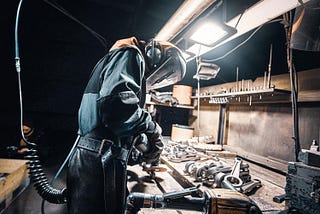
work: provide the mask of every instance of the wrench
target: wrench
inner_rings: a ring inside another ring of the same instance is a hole
[[[243,184],[240,188],[240,192],[245,194],[251,192],[252,190],[261,186],[261,181],[257,179],[253,179],[248,182]]]
[[[235,158],[235,162],[230,175],[226,175],[224,178],[224,180],[229,182],[236,188],[238,188],[242,186],[243,182],[241,178],[240,177],[240,170],[242,162],[242,159],[240,158]]]

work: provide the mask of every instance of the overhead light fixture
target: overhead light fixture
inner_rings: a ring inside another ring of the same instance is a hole
[[[213,47],[220,42],[231,36],[237,32],[238,31],[234,28],[229,26],[224,23],[220,22],[207,22],[209,21],[200,23],[198,27],[197,25],[197,29],[193,31],[189,37],[189,39],[199,44],[205,45],[206,46]]]
[[[195,78],[203,80],[209,80],[216,77],[220,70],[220,67],[218,65],[211,63],[203,62],[199,62],[197,74],[193,77]]]
[[[190,58],[191,59],[195,57],[195,53],[187,51],[182,51],[182,55],[185,59],[187,62]]]
[[[170,41],[173,39],[188,26],[188,23],[191,23],[199,16],[209,7],[218,0],[190,0],[188,1],[184,1],[169,20],[158,33],[155,38],[157,40]]]
[[[204,46],[200,44],[196,44],[198,43],[195,44],[191,46],[186,50],[187,52],[195,54],[197,56],[203,52],[206,52],[210,50],[212,48],[205,46]]]
[[[225,43],[242,35],[273,19],[278,17],[287,12],[301,5],[300,0],[261,0],[246,10],[244,13],[234,17],[230,20],[226,22],[227,25],[232,26],[237,26],[237,33],[221,42],[213,47],[207,48],[202,47],[200,53],[198,51],[197,55],[202,55]],[[162,40],[171,41],[177,37],[190,23],[211,5],[218,0],[204,0],[200,1],[194,0],[186,1],[182,4],[156,36],[157,39]],[[195,49],[200,50],[196,47],[191,47],[188,49]],[[301,0],[305,3],[310,0]],[[241,19],[239,23],[239,21],[241,15]]]

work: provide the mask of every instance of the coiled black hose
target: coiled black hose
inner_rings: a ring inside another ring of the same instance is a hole
[[[64,188],[60,190],[54,188],[50,185],[41,165],[37,150],[35,146],[29,146],[29,148],[26,154],[25,158],[29,160],[27,163],[28,164],[29,174],[30,179],[38,193],[43,199],[51,203],[59,204],[63,204],[67,202],[67,190],[68,189]]]

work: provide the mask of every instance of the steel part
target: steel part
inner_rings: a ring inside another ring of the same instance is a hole
[[[282,203],[286,198],[286,194],[284,194],[277,196],[273,197],[273,201],[277,203]]]
[[[226,104],[221,104],[219,110],[219,118],[218,129],[217,140],[217,144],[222,145],[223,145],[224,131],[225,127],[226,113]]]
[[[214,180],[216,187],[222,187],[222,180],[223,182],[225,175],[226,177],[226,174],[221,172],[219,172],[215,175]]]
[[[243,184],[243,182],[241,178],[240,177],[236,177],[232,175],[227,175],[225,176],[223,181],[226,181],[233,185],[233,187],[238,188],[242,186]]]
[[[235,158],[235,162],[232,168],[230,175],[226,175],[224,178],[224,180],[229,182],[235,187],[241,187],[243,183],[242,179],[240,177],[240,172],[242,161],[243,160],[239,158]]]
[[[180,198],[185,196],[192,195],[192,194],[197,192],[199,189],[200,185],[199,185],[195,187],[192,187],[185,189],[177,191],[166,193],[163,195],[163,197],[165,200],[169,199],[173,199]]]
[[[268,69],[268,76],[267,83],[267,87],[270,88],[271,82],[271,73],[272,59],[272,48],[273,50],[272,45],[271,43],[270,48],[269,60]]]
[[[256,188],[261,187],[261,181],[257,179],[254,179],[250,180],[250,181],[243,184],[240,188],[240,192],[245,194],[250,192],[254,190]]]
[[[207,177],[207,172],[209,167],[207,166],[209,165],[204,165],[206,166],[203,166],[197,169],[195,175],[196,182],[197,181],[202,181],[206,179]]]
[[[266,80],[267,76],[266,78],[267,74],[265,70],[264,74],[263,85],[263,89],[266,89]]]
[[[236,74],[236,92],[240,91],[239,90],[238,81],[239,67],[237,67]]]
[[[227,179],[224,178],[221,183],[221,187],[228,189],[235,190],[233,191],[238,191],[235,187],[233,183],[232,183]]]
[[[192,170],[191,170],[194,165],[195,165],[195,161],[190,161],[186,163],[185,166],[184,170],[182,171],[186,174],[192,175],[190,174],[192,174]]]
[[[240,170],[242,162],[242,159],[238,158],[235,158],[235,162],[232,168],[231,175],[235,177],[239,178],[240,174]]]
[[[244,91],[244,79],[242,79],[241,82],[241,91]]]

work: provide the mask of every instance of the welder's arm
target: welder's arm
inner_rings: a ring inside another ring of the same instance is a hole
[[[132,48],[127,48],[117,52],[113,55],[108,64],[104,69],[106,69],[99,94],[98,105],[98,110],[103,124],[112,130],[119,136],[132,136],[138,133],[142,133],[148,130],[148,126],[151,121],[151,117],[150,114],[139,106],[140,98],[139,94],[144,93],[142,87],[143,70],[142,57],[136,49]]]
[[[145,133],[147,137],[148,141],[148,149],[145,153],[144,152],[142,157],[145,162],[154,166],[159,164],[160,159],[160,155],[162,151],[164,146],[162,134],[162,130],[160,126],[155,122],[151,121],[150,123],[149,121],[148,129]]]

